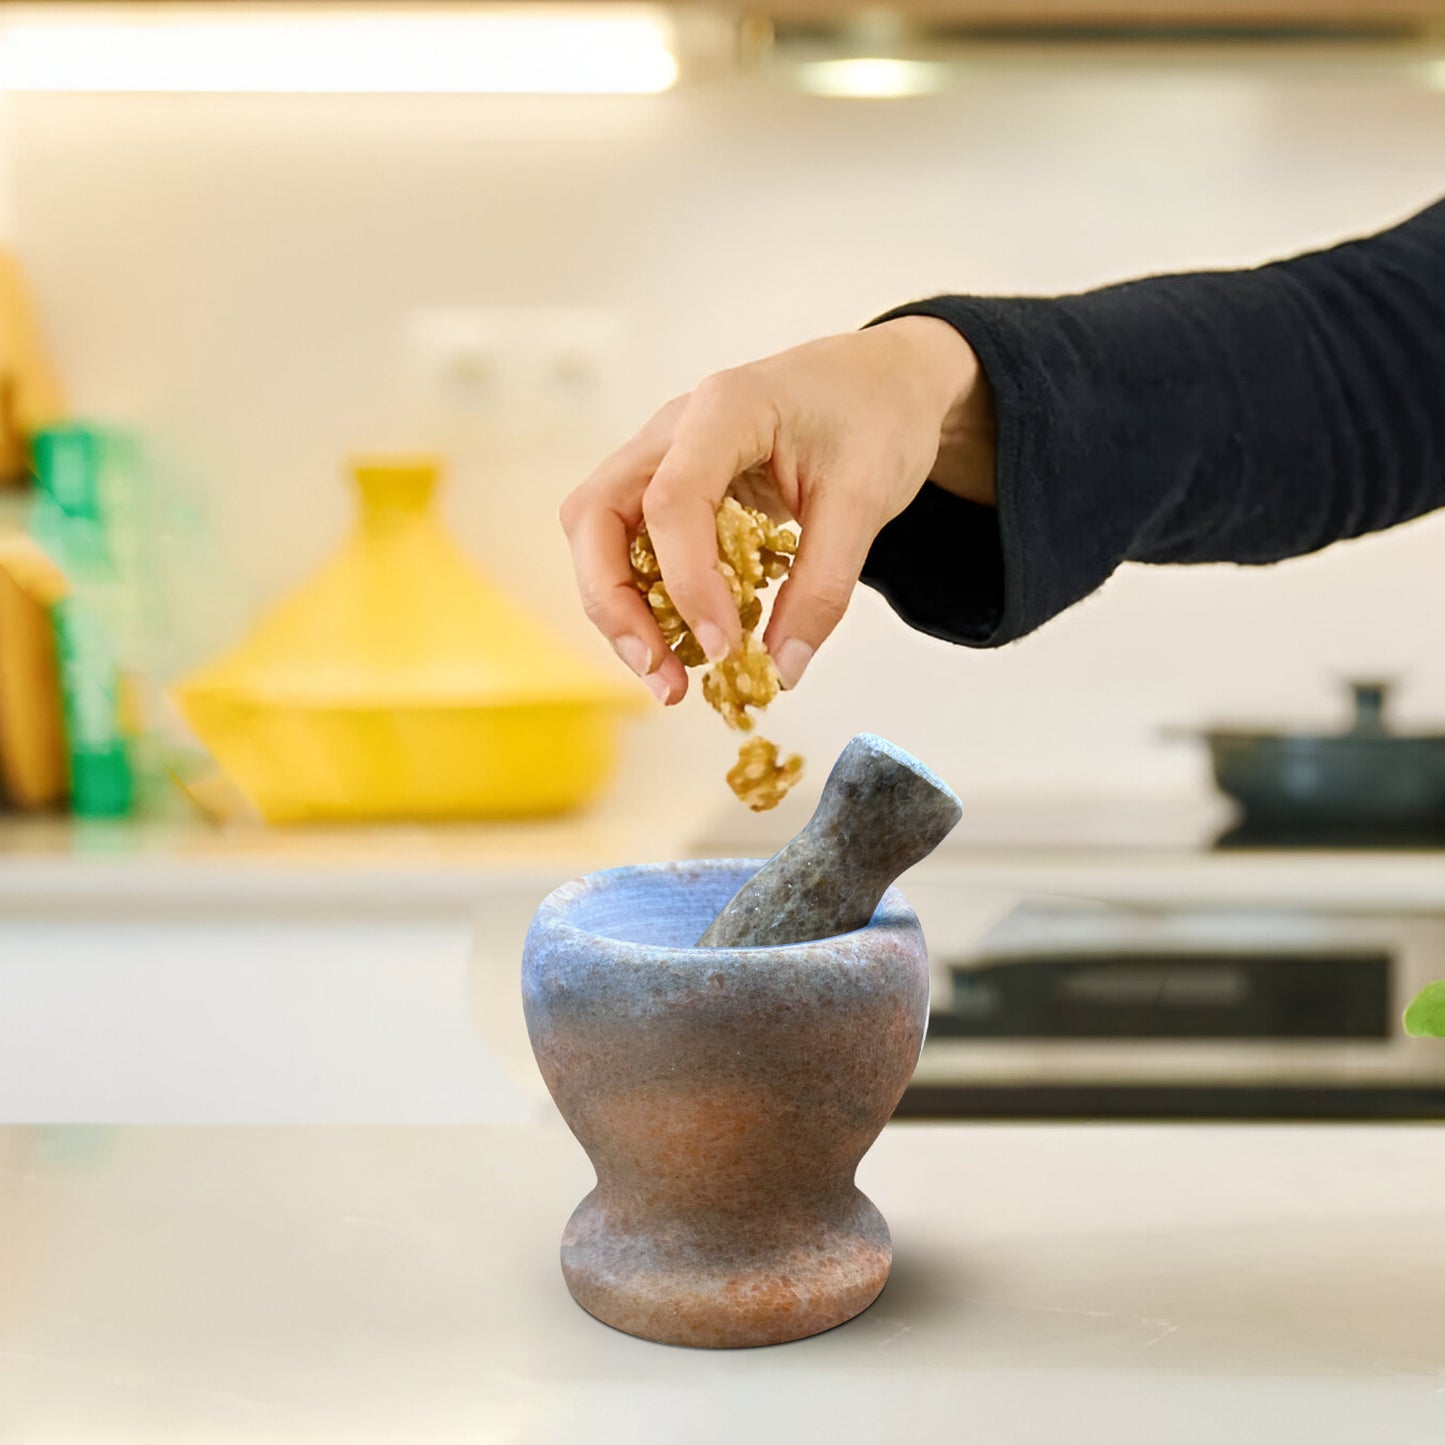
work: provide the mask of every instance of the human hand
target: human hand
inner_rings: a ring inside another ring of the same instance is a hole
[[[706,379],[692,393],[672,400],[568,497],[561,510],[585,611],[623,659],[665,704],[678,703],[688,690],[685,668],[668,648],[646,602],[633,583],[627,547],[645,520],[671,599],[711,661],[719,660],[740,644],[740,624],[729,588],[717,568],[716,511],[734,481],[741,501],[802,524],[801,546],[789,579],[780,590],[764,639],[785,687],[792,687],[846,610],[871,545],[880,529],[907,507],[927,479],[974,501],[993,502],[992,402],[974,351],[951,325],[929,317],[904,317],[857,332],[818,340]]]

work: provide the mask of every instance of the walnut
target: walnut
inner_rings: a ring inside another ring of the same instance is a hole
[[[763,710],[777,695],[781,686],[773,661],[755,634],[762,620],[763,605],[758,593],[787,576],[799,544],[796,533],[729,494],[717,512],[718,570],[728,585],[739,614],[743,637],[741,648],[703,675],[702,695],[732,729],[750,733],[755,724],[749,710]],[[707,662],[701,648],[672,602],[645,526],[631,544],[630,558],[636,586],[643,593],[664,638],[686,668],[698,668]],[[802,775],[803,760],[796,756],[779,765],[776,747],[762,738],[745,742],[738,764],[727,777],[735,793],[757,812],[775,807]]]
[[[727,774],[727,781],[737,797],[755,812],[769,811],[777,806],[801,777],[805,763],[799,755],[790,756],[785,763],[779,763],[777,745],[759,737],[746,740],[740,748],[738,764]]]
[[[646,599],[652,611],[654,618],[670,646],[675,645],[688,630],[672,601],[663,582],[658,580],[646,588]]]
[[[673,650],[686,668],[696,668],[704,666],[708,660],[702,648],[690,632],[686,632]]]
[[[630,552],[630,559],[635,578],[641,590],[647,591],[652,584],[661,580],[660,568],[644,529],[632,542]]]
[[[739,650],[710,669],[703,679],[703,695],[729,726],[738,731],[751,732],[755,721],[748,713],[748,708],[765,709],[780,692],[780,680],[772,660],[760,640],[751,632],[746,632]]]

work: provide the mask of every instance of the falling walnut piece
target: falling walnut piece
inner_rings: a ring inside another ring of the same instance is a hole
[[[777,696],[781,685],[773,661],[755,634],[764,610],[758,593],[787,575],[797,550],[797,535],[729,495],[717,513],[718,569],[731,590],[742,628],[741,648],[705,673],[702,688],[705,699],[733,730],[751,732],[755,724],[749,710],[761,711]],[[705,665],[705,654],[671,600],[645,527],[631,544],[631,562],[635,583],[646,599],[663,636],[685,667],[696,668]],[[803,773],[803,760],[796,755],[780,766],[775,746],[763,739],[752,739],[742,746],[738,765],[727,776],[735,794],[756,812],[775,808]]]
[[[749,708],[761,710],[767,707],[780,692],[780,679],[771,658],[762,644],[751,631],[745,631],[740,649],[717,664],[704,675],[702,685],[704,697],[732,729],[751,733],[755,720],[747,713]]]
[[[727,781],[737,797],[755,812],[768,811],[778,806],[803,774],[804,760],[795,754],[779,764],[776,744],[759,737],[745,741],[740,750],[738,764],[727,774]]]

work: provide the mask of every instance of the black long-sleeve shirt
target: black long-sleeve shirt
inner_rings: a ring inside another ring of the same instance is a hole
[[[1445,204],[1444,200],[1391,231],[1254,270],[1155,277],[1074,296],[1047,298],[940,297],[901,307],[881,319],[924,314],[952,323],[976,351],[993,392],[997,425],[996,508],[969,503],[927,483],[914,503],[879,534],[862,575],[911,626],[954,642],[990,648],[1018,639],[1098,588],[1122,562],[1260,564],[1308,553],[1342,539],[1385,529],[1445,505]]]

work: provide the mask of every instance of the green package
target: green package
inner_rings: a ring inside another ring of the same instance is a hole
[[[122,625],[123,595],[107,517],[106,486],[112,443],[103,431],[83,425],[64,425],[40,433],[33,441],[38,495],[32,517],[32,534],[68,575],[73,591],[52,609],[71,774],[71,804],[75,815],[92,818],[124,816],[131,811],[135,783],[129,745],[122,728],[122,682],[118,633]]]

